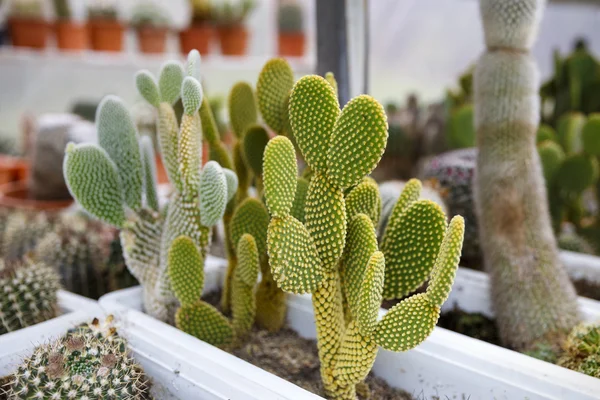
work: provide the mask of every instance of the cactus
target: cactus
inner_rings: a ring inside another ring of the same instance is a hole
[[[47,320],[56,316],[58,312],[57,293],[60,288],[58,273],[53,268],[42,263],[38,263],[28,259],[12,262],[0,261],[0,289],[3,293],[0,302],[0,335],[33,325]]]
[[[10,214],[7,218],[4,231],[2,235],[2,257],[6,260],[13,261],[22,259],[26,254],[35,249],[41,239],[53,228],[55,217],[44,213],[30,213],[18,211]]]
[[[134,282],[133,278],[128,278],[129,274],[127,270],[119,270],[112,268],[109,259],[111,252],[111,243],[113,236],[113,229],[97,221],[93,221],[84,216],[75,214],[71,215],[63,215],[54,228],[40,240],[34,251],[35,259],[55,268],[60,273],[62,285],[69,291],[88,297],[96,299],[108,292],[131,286]]]
[[[536,343],[550,337],[559,337],[577,324],[581,316],[578,310],[576,293],[560,261],[550,221],[541,167],[535,144],[540,105],[537,95],[538,75],[535,64],[529,52],[536,35],[543,8],[543,0],[479,0],[487,49],[478,61],[475,73],[475,127],[478,137],[477,175],[474,182],[476,205],[485,265],[490,274],[493,300],[501,339],[504,344],[518,350],[525,350]]]
[[[340,111],[334,87],[326,80],[317,76],[305,76],[295,84],[289,100],[290,121],[294,135],[305,159],[313,172],[306,197],[304,224],[291,214],[297,187],[297,168],[293,144],[286,137],[280,136],[271,139],[265,151],[263,168],[266,203],[271,217],[268,229],[267,244],[273,278],[281,289],[294,293],[312,293],[322,378],[326,394],[333,399],[356,399],[356,387],[366,377],[374,362],[378,345],[393,351],[404,351],[416,346],[428,336],[436,323],[440,307],[448,294],[458,262],[462,238],[462,221],[459,217],[452,222],[443,244],[442,239],[446,230],[445,216],[432,202],[417,202],[419,185],[403,194],[404,201],[396,208],[393,229],[388,228],[390,259],[377,249],[374,225],[379,216],[380,202],[377,187],[370,178],[365,178],[377,164],[384,151],[387,138],[387,121],[381,105],[369,96],[364,95],[354,98]],[[392,309],[381,321],[376,321],[384,292],[396,296],[404,280],[414,282],[405,270],[418,265],[432,274],[429,292],[408,298]],[[432,235],[435,239],[426,250],[411,245],[412,240],[420,246]],[[434,230],[423,235],[419,234],[419,222]],[[390,262],[400,267],[398,271],[387,271],[386,264]],[[403,264],[400,259],[408,255],[411,264]]]
[[[91,399],[118,399],[122,398],[142,400],[151,398],[149,391],[149,382],[141,366],[136,363],[127,349],[125,340],[118,336],[110,315],[102,325],[96,318],[92,322],[72,329],[62,337],[37,347],[31,356],[26,357],[10,378],[6,395],[8,399],[40,398],[49,399],[66,399],[70,398]]]
[[[287,2],[279,5],[278,12],[278,26],[279,32],[288,33],[299,33],[303,32],[303,16],[302,7],[298,3],[294,2]]]
[[[71,10],[70,7],[69,0],[53,0],[54,7],[57,18],[61,20],[70,20],[72,16]]]
[[[71,193],[86,210],[98,218],[121,229],[121,239],[128,268],[144,288],[144,308],[153,316],[164,321],[172,321],[180,304],[170,283],[168,257],[172,242],[180,236],[188,236],[198,249],[202,265],[210,240],[210,228],[222,218],[228,201],[234,194],[236,181],[232,172],[222,168],[214,161],[208,162],[201,170],[201,119],[198,112],[203,102],[202,87],[196,78],[198,69],[199,55],[193,51],[188,58],[187,72],[193,76],[184,76],[183,67],[176,62],[168,62],[163,66],[158,83],[148,71],[140,71],[136,77],[136,84],[142,96],[159,111],[158,134],[162,157],[169,179],[175,190],[171,197],[164,217],[154,207],[149,197],[142,194],[156,193],[156,182],[146,173],[153,168],[143,165],[154,159],[153,155],[141,152],[136,129],[123,102],[114,96],[108,96],[101,103],[96,120],[100,145],[67,145],[65,161],[65,175]],[[181,98],[184,112],[179,128],[172,105]]]
[[[213,5],[212,14],[214,18],[215,24],[226,27],[241,24],[244,22],[256,6],[256,0],[224,0]]]
[[[553,128],[547,125],[543,124],[539,126],[536,136],[536,142],[538,145],[543,142],[546,141],[558,142],[558,138]]]
[[[448,126],[448,131],[447,142],[451,149],[469,148],[475,146],[475,133],[473,125],[473,106],[470,104],[466,104],[451,111]]]
[[[571,332],[564,345],[564,352],[559,358],[557,364],[564,367],[589,375],[593,377],[600,378],[600,326],[592,323],[577,325]]]

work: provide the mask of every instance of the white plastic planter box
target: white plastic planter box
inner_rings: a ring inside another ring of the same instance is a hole
[[[567,251],[560,251],[560,259],[564,264],[570,277],[574,280],[584,280],[591,283],[600,285],[600,257],[579,253]]]
[[[493,345],[437,327],[431,336],[422,344],[415,349],[404,353],[396,353],[380,350],[372,371],[391,385],[405,390],[419,398],[425,397],[484,399],[551,399],[562,400],[595,399],[600,391],[600,381],[590,377]],[[119,316],[125,321],[134,321],[145,327],[162,345],[180,348],[194,360],[198,355],[210,353],[219,358],[218,363],[231,374],[243,376],[239,379],[253,380],[260,390],[270,390],[269,394],[278,393],[282,399],[318,398],[309,394],[300,395],[292,392],[288,387],[298,388],[277,377],[202,342],[164,323],[158,321],[142,313],[141,287],[111,293],[101,298],[100,303],[104,309]],[[461,270],[447,307],[456,304],[467,311],[484,312],[491,316],[486,274]],[[289,295],[288,300],[288,324],[303,337],[316,338],[316,333],[310,296]],[[225,260],[212,260],[206,267],[205,293],[217,289],[223,278]],[[581,299],[588,316],[600,315],[600,308],[595,301]],[[381,316],[387,311],[381,309]],[[261,398],[271,398],[264,394]]]

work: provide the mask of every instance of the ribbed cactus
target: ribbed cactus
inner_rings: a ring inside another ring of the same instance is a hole
[[[286,137],[280,136],[271,139],[265,151],[263,168],[266,203],[271,215],[268,231],[267,243],[273,277],[279,287],[291,293],[312,293],[322,378],[326,394],[334,399],[356,399],[356,385],[361,383],[372,367],[379,345],[394,351],[408,350],[423,341],[433,329],[439,315],[439,309],[449,292],[460,254],[463,224],[460,218],[453,220],[442,244],[446,227],[445,217],[439,208],[429,201],[418,201],[419,184],[411,184],[411,190],[405,192],[395,211],[393,229],[388,227],[388,246],[390,261],[377,247],[375,228],[381,207],[377,185],[369,178],[365,178],[377,164],[384,151],[387,138],[387,121],[381,105],[371,97],[364,95],[352,99],[341,112],[333,86],[326,80],[317,76],[305,76],[294,85],[289,102],[291,127],[304,157],[313,172],[306,197],[304,224],[291,214],[297,189],[297,168],[294,147]],[[384,293],[399,298],[399,293],[415,284],[414,271],[428,271],[432,278],[428,292],[408,298],[389,311],[383,319],[378,322],[378,312]],[[398,269],[385,269],[389,261]]]
[[[57,293],[60,288],[59,275],[53,268],[42,263],[34,262],[28,259],[22,261],[14,262],[6,262],[0,259],[0,290],[2,294],[0,298],[0,335],[33,325],[47,320],[56,316],[58,312]]]
[[[88,212],[100,219],[122,229],[121,236],[127,266],[143,287],[145,308],[152,315],[162,320],[171,321],[179,305],[169,279],[168,255],[172,242],[182,235],[188,236],[199,250],[201,267],[210,242],[210,228],[222,218],[228,201],[235,191],[236,181],[232,172],[222,168],[215,162],[209,162],[201,170],[201,119],[198,112],[203,102],[202,88],[197,79],[199,55],[193,51],[188,58],[187,72],[192,76],[185,76],[183,67],[175,62],[168,62],[163,66],[158,83],[148,71],[140,71],[136,76],[137,89],[147,101],[158,109],[158,137],[164,164],[170,181],[175,190],[170,199],[165,218],[153,208],[156,204],[151,194],[156,193],[155,180],[147,171],[152,171],[152,166],[146,165],[154,159],[151,147],[147,145],[142,153],[135,127],[123,102],[114,96],[107,96],[99,107],[96,120],[100,145],[68,145],[65,161],[65,176],[72,194]],[[184,111],[179,128],[172,105],[181,98]]]
[[[43,237],[39,242],[34,251],[35,260],[41,261],[59,271],[62,285],[69,291],[88,297],[96,299],[111,291],[124,288],[127,282],[129,287],[134,281],[127,270],[120,270],[113,268],[109,262],[111,254],[111,244],[114,234],[112,228],[100,222],[91,220],[85,216],[76,214],[71,215],[67,214],[61,217],[55,228]]]
[[[132,357],[127,349],[125,340],[117,336],[116,329],[111,325],[112,317],[109,316],[103,325],[96,318],[90,323],[72,329],[59,339],[38,346],[31,356],[26,357],[11,377],[7,387],[7,399],[38,399],[87,399],[91,400],[110,399],[130,399],[143,400],[152,398],[149,392],[149,381],[142,368]]]
[[[41,239],[53,228],[55,217],[44,213],[32,213],[16,211],[8,215],[2,235],[2,257],[6,260],[12,261],[21,259],[29,252],[35,249]]]
[[[537,341],[565,333],[579,321],[576,293],[559,259],[556,243],[550,222],[540,161],[535,146],[539,118],[540,102],[538,95],[538,71],[529,51],[536,35],[544,4],[544,0],[479,0],[487,49],[478,61],[475,73],[475,126],[479,150],[474,188],[482,248],[486,266],[492,281],[492,296],[501,338],[505,344],[516,349],[526,349]]]

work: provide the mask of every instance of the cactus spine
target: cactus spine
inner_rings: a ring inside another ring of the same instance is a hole
[[[387,123],[383,108],[377,101],[365,95],[352,99],[341,112],[333,85],[319,76],[305,76],[295,84],[289,99],[289,114],[292,130],[304,157],[313,172],[308,189],[303,223],[291,214],[297,187],[297,167],[293,144],[285,137],[279,136],[270,140],[265,150],[263,167],[266,203],[271,215],[268,231],[267,243],[272,275],[278,286],[287,292],[312,294],[322,378],[326,394],[334,399],[356,399],[356,386],[363,381],[372,367],[379,345],[393,351],[404,351],[416,346],[428,336],[437,321],[440,307],[448,295],[458,263],[464,225],[460,217],[454,219],[446,233],[445,218],[439,207],[428,201],[417,201],[420,185],[411,183],[411,189],[402,195],[386,234],[390,259],[399,269],[387,272],[383,253],[377,247],[375,228],[381,207],[377,186],[366,175],[372,171],[383,154],[387,138]],[[416,281],[413,271],[419,271],[419,276],[432,274],[429,292],[408,298],[388,312],[382,320],[377,320],[381,300],[385,296],[396,296],[413,287]],[[430,236],[436,239],[428,246],[422,245]],[[430,232],[419,232],[421,222]],[[410,242],[418,242],[418,247],[413,247]]]
[[[137,132],[128,112],[121,100],[113,96],[105,98],[99,108],[97,118],[99,145],[68,145],[65,161],[65,174],[71,193],[86,210],[100,219],[122,229],[121,236],[127,266],[143,287],[145,307],[149,314],[163,321],[173,321],[179,302],[168,275],[178,267],[169,268],[168,255],[174,239],[185,235],[197,248],[202,266],[210,240],[210,228],[222,218],[227,202],[235,191],[237,182],[231,171],[221,168],[217,162],[209,162],[201,170],[201,121],[198,111],[203,101],[202,87],[197,79],[199,56],[193,51],[188,58],[187,72],[192,76],[185,76],[183,67],[176,62],[168,62],[163,66],[158,83],[148,71],[140,71],[136,76],[136,84],[143,97],[159,111],[158,134],[162,157],[169,179],[175,190],[170,199],[165,218],[153,207],[157,205],[152,194],[156,192],[154,178],[147,171],[152,171],[152,166],[145,165],[154,159],[151,146],[143,146],[144,153],[141,152]],[[181,98],[184,111],[179,128],[173,106]]]
[[[129,354],[124,340],[116,335],[116,329],[111,325],[112,317],[108,316],[105,325],[95,319],[90,323],[75,328],[59,339],[37,347],[31,356],[25,358],[11,378],[6,394],[8,399],[40,398],[47,399],[128,399],[143,400],[150,399],[148,380],[142,369]]]
[[[480,58],[475,73],[475,123],[479,148],[475,192],[482,247],[486,265],[492,280],[492,292],[501,338],[506,345],[518,349],[525,349],[537,341],[554,334],[560,335],[574,326],[579,320],[576,294],[565,271],[560,263],[546,203],[546,195],[539,158],[535,146],[540,104],[537,93],[539,76],[534,62],[529,54],[543,9],[544,0],[479,0],[487,50]]]
[[[60,288],[58,273],[51,267],[41,263],[35,263],[28,259],[17,262],[10,262],[0,261],[0,289],[2,293],[0,300],[0,335],[5,333],[10,332],[45,321],[56,316],[58,311],[57,298],[57,293]]]

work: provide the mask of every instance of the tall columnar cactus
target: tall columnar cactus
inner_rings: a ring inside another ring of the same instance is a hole
[[[16,262],[10,262],[0,261],[0,300],[0,335],[5,333],[10,332],[45,321],[56,316],[58,311],[57,293],[60,288],[59,275],[53,268],[42,263],[35,263],[28,259]]]
[[[439,315],[440,307],[448,295],[458,263],[464,225],[460,217],[454,220],[446,233],[445,217],[437,205],[427,201],[417,201],[420,185],[414,184],[403,193],[394,213],[393,229],[388,228],[386,249],[393,266],[391,270],[386,269],[387,257],[377,247],[375,227],[382,208],[377,187],[371,178],[365,178],[377,164],[384,151],[387,138],[387,121],[382,106],[371,97],[364,95],[352,99],[341,112],[334,89],[328,81],[318,76],[306,76],[295,84],[289,100],[291,128],[304,157],[313,172],[308,189],[303,223],[291,214],[297,187],[297,168],[294,147],[286,137],[280,136],[271,139],[265,151],[263,168],[266,203],[271,215],[268,231],[267,243],[273,277],[279,287],[291,293],[312,293],[322,377],[326,394],[334,399],[356,399],[356,385],[362,382],[372,367],[379,346],[395,351],[408,350],[423,341],[433,329]],[[432,279],[427,293],[412,296],[391,309],[382,320],[378,321],[379,308],[383,297],[399,297],[430,275]]]
[[[550,222],[541,167],[535,145],[540,105],[538,94],[538,72],[529,51],[534,40],[544,4],[543,0],[479,0],[487,49],[479,60],[475,73],[475,123],[479,148],[475,192],[481,242],[486,266],[492,278],[492,293],[501,339],[507,345],[517,349],[525,349],[537,341],[558,336],[573,327],[580,319],[575,291],[559,259],[556,243]]]
[[[142,153],[135,126],[123,102],[114,96],[107,96],[99,107],[96,120],[100,145],[68,145],[65,161],[65,175],[72,194],[87,211],[102,220],[122,229],[121,236],[127,266],[143,287],[146,311],[159,319],[171,321],[179,304],[171,285],[168,270],[168,253],[172,243],[178,236],[187,235],[199,249],[202,264],[210,241],[210,228],[222,218],[228,201],[236,190],[237,180],[232,172],[222,168],[215,162],[208,162],[202,170],[201,153],[202,140],[199,110],[203,100],[202,88],[197,78],[199,58],[193,51],[188,59],[187,72],[193,76],[185,76],[183,67],[175,62],[168,62],[163,66],[158,83],[148,71],[140,71],[136,77],[137,88],[147,101],[158,109],[158,137],[164,164],[170,181],[175,188],[168,205],[165,219],[154,207],[156,202],[151,195],[156,192],[152,166],[146,165],[154,159],[151,146],[144,146]],[[179,128],[172,105],[181,97],[184,110]]]
[[[69,331],[62,337],[49,343],[38,346],[31,356],[25,358],[11,377],[7,387],[7,399],[39,398],[48,399],[133,399],[140,400],[151,399],[148,381],[141,366],[135,362],[127,349],[125,341],[116,334],[116,329],[111,325],[112,317],[109,316],[103,325],[95,318],[91,323],[79,326]]]

